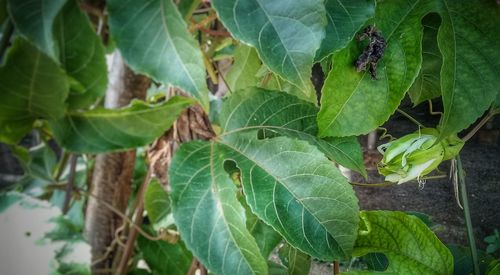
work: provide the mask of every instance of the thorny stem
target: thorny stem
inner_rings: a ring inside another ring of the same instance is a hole
[[[9,46],[10,40],[14,30],[14,26],[11,19],[7,19],[7,21],[5,24],[4,30],[3,30],[1,39],[0,44],[0,61],[2,61],[3,63],[4,57],[5,52]]]
[[[462,201],[464,215],[469,243],[470,250],[472,257],[474,272],[475,275],[479,275],[480,271],[477,252],[476,243],[474,235],[469,206],[467,193],[465,180],[465,176],[461,160],[459,154],[456,158],[457,165],[457,169],[456,171],[460,194]]]
[[[410,115],[402,110],[398,108],[397,111],[398,112],[404,116],[417,125],[422,128],[425,128],[425,126]]]
[[[355,186],[370,187],[383,187],[388,186],[399,185],[395,182],[390,182],[372,183],[364,183],[354,182],[350,182],[350,184]],[[446,178],[448,176],[446,175],[435,175],[437,176],[433,176],[423,177],[419,179],[421,180],[429,180]]]
[[[468,133],[462,139],[463,142],[467,142],[469,140],[479,131],[481,127],[485,125],[491,118],[500,113],[500,111],[496,110],[490,110],[486,116],[481,119],[481,121]]]
[[[65,199],[63,204],[62,213],[65,214],[69,211],[71,199],[73,194],[74,185],[76,174],[76,170],[78,155],[75,154],[71,154],[70,159],[70,169],[69,173],[68,182],[66,185],[66,192]]]

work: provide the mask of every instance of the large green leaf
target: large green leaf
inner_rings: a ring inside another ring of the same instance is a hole
[[[169,128],[183,110],[193,102],[191,99],[182,97],[174,97],[167,101],[158,105],[150,105],[140,101],[133,101],[131,106],[115,110],[98,108],[90,111],[75,111],[69,112],[61,119],[49,122],[59,145],[69,151],[94,153],[124,150],[146,145],[151,142]]]
[[[213,143],[195,141],[181,145],[175,154],[169,169],[169,178],[172,190],[173,211],[177,226],[183,240],[196,257],[210,270],[217,274],[267,274],[267,265],[259,250],[255,241],[246,228],[244,209],[238,201],[236,195],[236,187],[223,167],[224,157],[217,150],[218,145]]]
[[[278,92],[274,92],[258,88],[249,88],[244,91],[240,91],[227,99],[221,111],[221,126],[224,132],[232,133],[242,131],[260,129],[266,136],[272,136],[277,134],[284,135],[305,140],[314,145],[328,157],[343,166],[356,171],[366,176],[366,170],[364,166],[360,145],[355,137],[321,139],[316,137],[317,132],[316,119],[318,108],[312,104],[301,100],[293,96]]]
[[[385,1],[377,3],[376,16],[374,21],[387,43],[384,57],[379,61],[377,73],[378,80],[373,80],[368,72],[357,72],[354,66],[354,62],[363,50],[363,46],[357,41],[353,41],[344,49],[334,54],[333,59],[334,65],[326,80],[322,92],[321,109],[318,115],[319,136],[345,136],[365,134],[376,128],[388,119],[390,115],[394,112],[420,70],[421,60],[421,43],[422,33],[421,20],[430,8],[427,0],[415,1],[396,0],[394,1]]]
[[[0,141],[8,143],[16,143],[20,139],[30,130],[35,119],[40,118],[56,119],[63,116],[66,108],[64,102],[68,93],[68,85],[66,76],[56,63],[24,39],[18,38],[14,42],[8,52],[4,65],[0,69]]]
[[[448,275],[453,273],[453,256],[447,248],[421,220],[417,217],[400,212],[394,211],[362,211],[361,216],[366,226],[366,230],[361,232],[357,238],[353,256],[357,257],[370,253],[383,253],[390,262],[385,272],[380,272],[380,274],[444,274]],[[369,272],[349,272],[345,274],[374,274]]]
[[[439,9],[442,19],[442,23],[438,33],[438,45],[443,57],[443,65],[441,69],[441,83],[444,112],[440,125],[441,138],[444,138],[467,127],[485,112],[491,105],[500,89],[500,53],[494,45],[500,45],[500,7],[493,1],[484,0],[480,1],[459,1],[441,0]]]
[[[100,38],[94,31],[88,18],[80,9],[75,0],[68,0],[58,16],[55,27],[55,31],[59,50],[60,61],[67,73],[81,84],[84,89],[79,91],[71,90],[68,98],[69,108],[74,109],[83,108],[95,102],[97,98],[101,97],[105,92],[107,84],[107,70],[105,56],[105,50]]]
[[[287,268],[287,275],[308,275],[310,270],[311,264],[311,257],[308,255],[303,253],[295,248],[294,248],[287,244],[285,244],[279,251],[280,258],[283,263]]]
[[[8,0],[8,9],[17,31],[44,52],[55,60],[58,60],[57,53],[58,51],[54,40],[53,31],[54,22],[57,15],[63,6],[66,0]]]
[[[316,52],[319,48],[324,35],[324,27],[326,23],[325,9],[321,0],[298,1],[292,0],[250,0],[246,1],[230,0],[214,0],[212,2],[221,20],[234,37],[256,48],[263,62],[273,71],[302,89],[305,94],[314,93],[310,88],[310,82],[311,70]]]
[[[171,0],[153,0],[149,1],[121,0],[109,0],[107,4],[109,15],[109,22],[111,33],[125,60],[137,72],[148,75],[155,80],[178,87],[195,97],[205,109],[208,109],[208,91],[205,80],[205,69],[200,49],[196,41],[187,30],[187,25]]]
[[[440,75],[440,71],[442,64],[442,57],[437,44],[437,36],[438,30],[441,20],[437,13],[431,13],[423,18],[422,23],[424,27],[424,31],[422,43],[422,67],[415,81],[409,90],[408,93],[414,105],[417,105],[425,101],[441,96]]]
[[[375,10],[375,4],[374,0],[325,0],[325,6],[328,23],[326,27],[324,40],[323,40],[319,49],[316,54],[316,60],[319,61],[336,51],[344,47],[353,38],[355,34],[367,20],[374,16]]]
[[[138,241],[138,247],[142,254],[143,258],[152,272],[152,274],[159,275],[166,274],[179,275],[183,275],[187,273],[191,264],[192,259],[192,255],[180,241],[176,244],[171,244],[163,240],[151,241],[142,236],[139,236]]]
[[[236,186],[224,168],[226,161],[233,161],[239,169],[241,181],[247,202],[254,214],[281,234],[291,245],[317,258],[328,260],[341,258],[350,254],[358,224],[357,200],[351,187],[333,164],[315,147],[308,142],[297,139],[298,133],[292,138],[273,135],[272,130],[279,134],[287,132],[287,128],[314,129],[314,124],[302,125],[313,106],[284,93],[265,91],[256,89],[245,101],[236,96],[245,92],[236,93],[225,102],[221,114],[223,132],[219,137],[209,142],[193,142],[185,144],[176,152],[169,170],[174,216],[182,238],[197,257],[211,270],[217,273],[244,272],[264,272],[266,267],[257,245],[245,225],[244,210],[236,199]],[[273,111],[271,116],[264,115],[268,111]],[[281,130],[273,125],[283,126]]]
[[[261,66],[261,62],[256,51],[253,48],[243,44],[237,45],[234,55],[234,63],[231,68],[226,77],[226,81],[231,91],[235,92],[242,89],[253,86],[257,86],[259,80],[257,74]]]

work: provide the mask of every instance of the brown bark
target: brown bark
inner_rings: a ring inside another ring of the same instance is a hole
[[[114,252],[107,252],[114,239],[115,232],[123,223],[122,219],[105,206],[101,201],[106,202],[120,211],[125,213],[130,192],[130,188],[135,160],[135,149],[130,151],[97,155],[92,179],[91,194],[89,198],[86,214],[85,231],[86,236],[91,246],[92,262],[92,272],[102,274],[111,272],[99,272],[99,270],[109,270],[112,266]],[[133,98],[144,99],[150,83],[149,79],[143,76],[134,74],[131,69],[127,66],[119,53],[115,51],[109,73],[109,82],[105,102],[106,108],[117,108],[128,105]]]

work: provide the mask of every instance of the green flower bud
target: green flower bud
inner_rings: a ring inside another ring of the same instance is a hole
[[[438,142],[439,132],[435,129],[426,128],[393,141],[378,147],[378,150],[383,154],[383,158],[378,167],[379,172],[386,177],[385,181],[396,182],[400,184],[414,179],[418,179],[436,169],[440,163],[444,160],[450,159],[457,155],[464,143],[456,136],[451,136]]]

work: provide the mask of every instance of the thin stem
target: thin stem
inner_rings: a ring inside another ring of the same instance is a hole
[[[473,129],[462,138],[463,141],[466,142],[472,138],[489,120],[497,114],[500,112],[498,111],[496,111],[490,110],[488,114],[484,117],[481,120]]]
[[[365,187],[384,187],[388,186],[399,185],[395,182],[391,182],[371,183],[364,183],[354,182],[350,182],[351,185]],[[421,180],[429,180],[446,178],[448,176],[446,175],[435,175],[437,176],[433,176],[423,177],[419,179]]]
[[[65,214],[69,211],[71,199],[73,194],[74,185],[76,174],[76,170],[78,155],[74,154],[71,154],[70,159],[70,169],[69,173],[68,182],[66,185],[66,192],[65,199],[64,201],[62,210],[63,214]]]
[[[198,23],[192,20],[191,21],[192,25],[189,26],[188,30],[191,32],[205,26],[206,25],[217,19],[217,15],[214,13],[204,19],[199,22]]]
[[[421,123],[415,119],[410,115],[402,110],[398,108],[397,111],[398,112],[404,116],[417,125],[422,128],[425,128],[425,126]]]
[[[471,252],[474,270],[474,275],[479,275],[480,273],[478,258],[476,245],[471,218],[467,193],[465,180],[465,176],[461,160],[459,154],[456,158],[457,166],[457,172],[456,170],[458,181],[460,194],[462,201],[464,215],[467,231],[469,245]]]
[[[143,230],[139,230],[142,223],[143,217],[142,213],[144,212],[144,194],[151,178],[152,171],[152,167],[149,167],[146,175],[137,195],[136,207],[135,216],[135,221],[132,223],[133,225],[129,232],[125,248],[117,268],[116,274],[121,275],[126,274],[128,263],[133,251],[134,246],[138,233]]]
[[[4,59],[4,55],[9,45],[11,37],[14,31],[14,26],[11,19],[7,19],[7,21],[5,24],[4,31],[3,29],[2,36],[0,42],[0,61],[3,61]]]
[[[70,154],[66,152],[63,152],[63,155],[58,164],[55,171],[54,172],[54,178],[55,182],[57,182],[59,181],[65,168]]]

